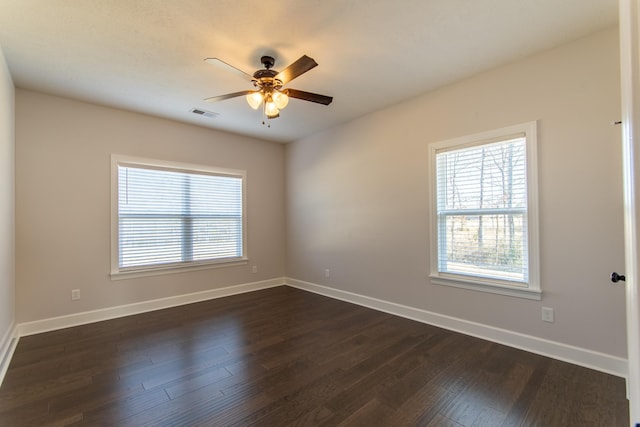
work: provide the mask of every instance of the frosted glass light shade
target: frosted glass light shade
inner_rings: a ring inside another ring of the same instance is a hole
[[[279,116],[279,110],[276,105],[272,100],[270,100],[265,103],[265,112],[266,116],[270,118],[274,118]]]
[[[275,91],[272,96],[273,101],[278,109],[282,109],[286,107],[287,106],[289,101],[289,97],[284,93],[276,91]]]
[[[246,95],[246,99],[248,103],[254,110],[258,109],[261,104],[263,100],[263,98],[262,93],[257,91]]]

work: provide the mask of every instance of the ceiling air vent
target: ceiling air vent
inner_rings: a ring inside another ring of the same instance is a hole
[[[203,116],[209,118],[214,118],[218,116],[220,114],[218,113],[213,112],[205,110],[204,110],[197,108],[193,108],[191,111],[192,113]]]

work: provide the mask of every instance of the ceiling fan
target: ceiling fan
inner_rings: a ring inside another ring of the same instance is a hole
[[[332,103],[333,97],[283,87],[289,82],[317,66],[316,61],[304,54],[303,56],[280,72],[272,69],[276,60],[270,56],[261,56],[261,62],[264,67],[251,75],[217,58],[206,58],[205,62],[212,64],[221,64],[228,67],[245,78],[249,79],[256,90],[247,90],[206,98],[206,102],[216,102],[244,95],[249,105],[256,110],[263,104],[264,113],[268,119],[278,118],[281,110],[287,106],[290,98],[294,98],[326,105]]]

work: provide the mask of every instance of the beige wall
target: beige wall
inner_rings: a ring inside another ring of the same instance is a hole
[[[287,146],[287,272],[289,277],[596,351],[625,358],[624,287],[609,284],[610,271],[624,271],[620,129],[610,123],[620,118],[618,48],[617,29],[612,29],[483,74],[294,143]],[[511,125],[539,119],[538,135],[542,302],[433,285],[428,279],[429,265],[427,144]],[[542,306],[555,308],[555,324],[541,322]],[[325,278],[324,269],[330,269],[330,278]]]
[[[284,276],[284,149],[282,145],[133,113],[18,89],[16,93],[16,289],[17,322],[30,321],[247,283]],[[247,171],[248,246],[249,261],[247,265],[124,280],[110,281],[110,157],[112,153],[243,170]],[[82,297],[80,301],[70,301],[71,289],[80,289]],[[251,265],[258,265],[258,274],[251,273]]]
[[[3,343],[1,338],[5,337],[10,338],[9,334],[15,319],[14,292],[15,287],[14,228],[15,219],[14,214],[14,87],[1,48],[0,49],[0,347]]]

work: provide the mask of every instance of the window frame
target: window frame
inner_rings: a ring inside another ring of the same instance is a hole
[[[246,189],[246,171],[186,163],[111,154],[111,210],[110,217],[111,227],[110,276],[112,280],[116,280],[199,270],[248,264],[247,229]],[[149,265],[120,268],[119,263],[119,193],[118,166],[126,166],[148,168],[186,173],[228,176],[240,178],[242,182],[242,255],[238,257],[185,262],[162,265]]]
[[[515,125],[437,142],[429,144],[429,178],[431,182],[429,186],[430,218],[430,272],[429,276],[431,283],[435,284],[516,297],[537,300],[541,300],[539,253],[539,227],[538,178],[537,145],[537,121],[532,121]],[[479,146],[512,139],[519,136],[525,136],[527,193],[527,240],[528,262],[528,281],[524,283],[489,278],[482,276],[466,275],[439,271],[440,263],[440,248],[438,240],[438,230],[437,199],[438,195],[437,182],[437,170],[436,157],[438,153]]]

